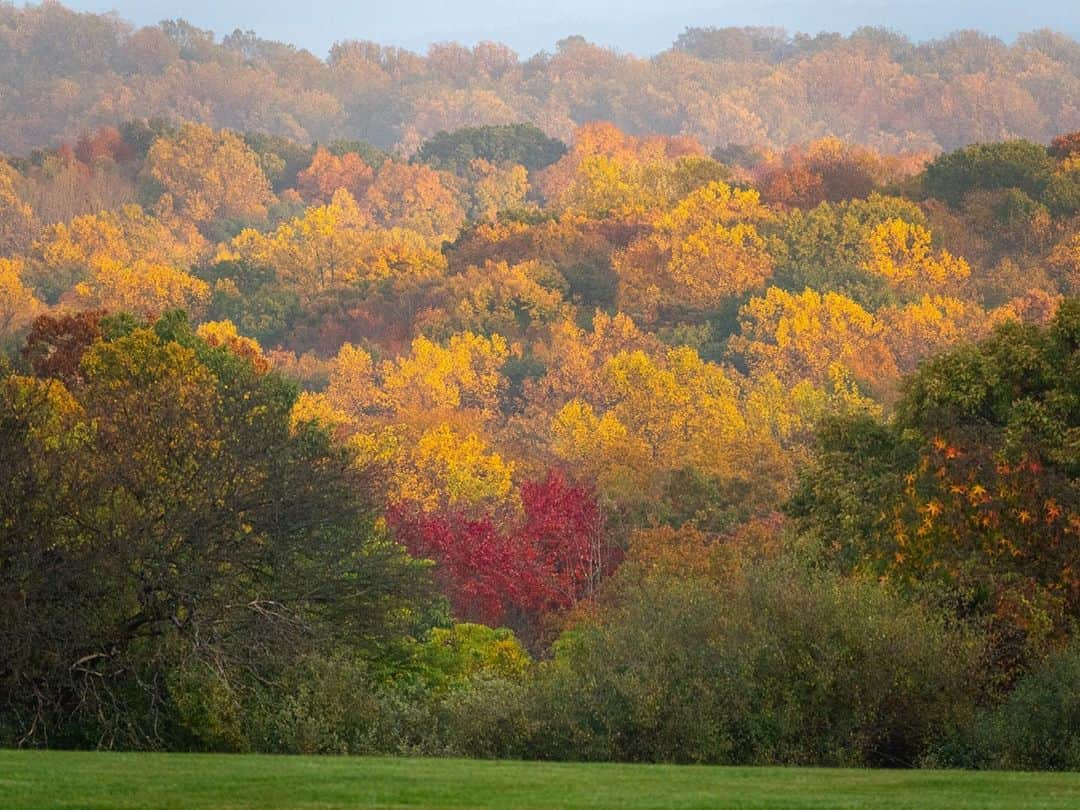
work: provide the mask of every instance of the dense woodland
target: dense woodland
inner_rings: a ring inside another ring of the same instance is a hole
[[[1076,85],[1080,45],[1044,32],[1008,47],[974,33],[917,46],[878,31],[810,38],[759,31],[692,31],[656,60],[639,60],[571,40],[525,63],[495,46],[436,46],[424,57],[355,43],[340,45],[325,64],[304,53],[235,34],[221,43],[178,23],[132,33],[119,21],[44,7],[3,9],[3,142],[15,147],[0,165],[0,620],[0,743],[7,745],[292,752],[412,753],[597,760],[1080,769],[1080,140]]]
[[[117,18],[71,12],[53,0],[25,9],[0,1],[0,150],[19,153],[73,139],[83,131],[129,119],[161,117],[188,120],[237,131],[260,131],[306,143],[348,138],[411,151],[438,132],[474,126],[531,122],[553,136],[569,141],[578,125],[608,119],[630,135],[687,135],[712,148],[733,143],[784,148],[829,134],[889,152],[921,152],[956,148],[972,142],[1024,137],[1045,142],[1059,132],[1075,129],[1080,93],[1080,43],[1050,31],[1029,32],[1010,44],[971,30],[921,44],[884,29],[863,29],[851,34],[790,35],[781,29],[689,28],[667,51],[646,59],[570,37],[535,55],[520,54],[490,41],[469,49],[453,43],[434,44],[425,55],[356,39],[337,43],[325,58],[239,30],[220,39],[179,19],[138,30]]]

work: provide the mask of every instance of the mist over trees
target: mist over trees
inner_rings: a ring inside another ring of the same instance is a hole
[[[690,135],[710,148],[736,143],[785,147],[829,134],[889,152],[952,149],[972,142],[1022,137],[1043,142],[1078,125],[1076,100],[1080,95],[1080,43],[1046,30],[1023,34],[1011,45],[973,30],[918,44],[885,29],[864,28],[850,34],[793,34],[770,28],[687,29],[668,50],[646,60],[570,37],[533,56],[521,55],[491,41],[468,48],[451,43],[432,45],[424,54],[343,38],[324,60],[287,44],[263,40],[239,30],[219,38],[178,19],[138,30],[116,17],[76,13],[52,2],[25,8],[0,4],[0,151],[20,154],[120,120],[161,117],[286,137],[304,143],[356,139],[410,153],[436,132],[530,121],[549,135],[568,141],[578,124],[608,119],[630,134]]]

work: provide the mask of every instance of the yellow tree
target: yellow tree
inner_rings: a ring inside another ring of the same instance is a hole
[[[530,411],[542,414],[545,419],[560,409],[566,402],[579,397],[589,402],[600,402],[603,390],[602,380],[605,366],[609,358],[621,352],[642,351],[653,356],[662,352],[662,346],[654,335],[641,331],[630,317],[622,313],[611,316],[599,311],[594,316],[591,331],[586,331],[567,321],[555,324],[547,341],[533,346],[536,355],[547,371],[541,378],[530,383],[526,388]]]
[[[0,161],[0,254],[9,255],[25,252],[29,247],[39,229],[39,224],[30,205],[20,196],[19,187],[22,183],[19,174],[6,162]]]
[[[347,343],[336,358],[325,394],[306,395],[295,405],[294,420],[316,419],[347,435],[359,465],[384,471],[388,501],[425,511],[445,509],[474,513],[516,507],[512,478],[513,466],[489,446],[485,427],[497,413],[499,398],[507,383],[499,371],[510,351],[501,337],[485,338],[467,333],[453,336],[444,347],[422,337],[415,340],[408,355],[376,365],[368,352]]]
[[[201,227],[217,220],[238,220],[248,222],[263,222],[267,216],[267,207],[273,200],[271,186],[260,165],[258,156],[237,135],[226,130],[217,132],[202,124],[184,124],[175,136],[160,137],[153,144],[147,156],[145,171],[171,196],[174,212]]]
[[[528,173],[524,166],[518,165],[500,167],[488,161],[478,158],[470,162],[468,175],[471,183],[472,204],[470,214],[471,219],[489,222],[494,222],[500,212],[521,209],[525,204],[525,199],[529,190]]]
[[[930,231],[918,224],[895,218],[876,224],[865,236],[870,256],[863,266],[868,272],[882,277],[897,290],[910,294],[933,293],[941,294],[959,289],[961,284],[970,276],[970,268],[964,259],[952,256],[947,250],[934,250]]]
[[[22,280],[24,265],[21,260],[0,258],[0,339],[6,340],[30,323],[44,308],[40,301],[34,296],[32,291]]]
[[[270,370],[271,366],[270,360],[265,356],[259,343],[255,339],[240,335],[234,323],[229,320],[204,322],[197,329],[197,335],[204,340],[211,346],[228,348],[232,353],[248,360],[256,371],[264,373]]]
[[[176,271],[185,271],[205,256],[206,242],[194,229],[178,226],[174,229],[144,212],[139,206],[129,205],[118,210],[77,217],[68,223],[59,223],[46,229],[31,250],[28,272],[35,286],[44,292],[49,299],[56,297],[100,268],[147,266],[169,267]]]
[[[607,359],[591,403],[583,398],[572,399],[551,419],[551,443],[554,454],[596,480],[603,500],[614,510],[634,512],[663,510],[665,498],[680,497],[670,489],[679,476],[690,470],[719,492],[753,479],[758,497],[773,506],[778,503],[790,482],[790,471],[771,432],[748,421],[738,385],[720,366],[703,361],[693,349],[678,346],[656,357],[641,351],[621,352]],[[746,497],[744,507],[754,507]]]
[[[596,122],[581,126],[575,133],[574,145],[570,152],[542,173],[539,184],[544,196],[559,208],[598,217],[639,214],[672,201],[684,183],[685,168],[678,165],[680,158],[701,158],[705,151],[694,139],[680,136],[641,138],[626,135],[609,122]]]
[[[897,377],[896,363],[886,343],[882,325],[875,317],[849,298],[833,292],[822,294],[811,289],[796,294],[771,286],[764,297],[751,299],[740,311],[740,332],[730,340],[731,349],[742,357],[752,371],[773,373],[790,386],[806,379],[820,386],[828,380],[831,367],[838,364],[849,370],[857,381],[874,386],[887,385]]]
[[[341,347],[333,363],[328,386],[325,393],[325,397],[330,406],[356,419],[378,413],[383,399],[377,385],[375,374],[375,365],[370,354],[363,349],[346,342]]]
[[[619,507],[638,502],[642,497],[648,497],[653,490],[654,470],[650,462],[651,449],[641,437],[637,436],[611,412],[597,412],[593,405],[580,399],[573,399],[560,409],[550,423],[551,449],[557,458],[568,464],[579,474],[595,482],[605,505]]]
[[[921,360],[944,351],[962,342],[979,340],[987,334],[991,326],[987,313],[975,303],[952,297],[925,295],[920,299],[903,306],[889,307],[878,311],[877,315],[883,326],[883,334],[901,373],[906,374],[913,372]]]
[[[387,401],[399,418],[422,424],[438,417],[445,419],[451,414],[464,412],[487,420],[498,412],[499,399],[507,385],[500,371],[511,351],[502,336],[485,337],[466,332],[451,337],[444,347],[422,336],[414,339],[410,353],[393,361],[386,361],[380,366],[381,389]]]
[[[693,192],[670,212],[660,217],[649,234],[614,256],[613,265],[619,279],[618,301],[621,308],[653,322],[665,307],[698,312],[715,309],[726,299],[761,287],[773,271],[773,260],[765,239],[755,225],[771,218],[754,190],[736,190],[721,182],[713,182]]]
[[[511,266],[505,262],[488,262],[482,267],[470,267],[463,273],[448,276],[433,296],[432,306],[421,313],[416,322],[416,330],[431,337],[448,337],[452,334],[465,331],[523,337],[539,328],[568,319],[573,309],[565,302],[559,289],[553,289],[553,279],[562,280],[551,268],[534,260]]]
[[[513,473],[514,465],[489,448],[486,442],[476,433],[464,432],[442,423],[427,430],[414,442],[395,455],[390,470],[391,482],[389,496],[391,501],[428,512],[443,511],[480,515],[514,508]],[[367,437],[362,437],[354,446],[367,446]]]
[[[618,419],[628,426],[650,446],[653,463],[668,469],[687,464],[718,474],[731,474],[730,453],[738,438],[746,434],[746,424],[739,409],[737,388],[718,365],[703,362],[693,349],[686,347],[669,349],[662,362],[657,362],[641,351],[616,355],[605,366],[607,388],[615,404],[613,410]]]
[[[197,318],[203,313],[210,296],[209,286],[203,281],[185,272],[166,265],[139,260],[131,264],[109,261],[98,262],[93,268],[88,279],[75,285],[66,299],[79,308],[131,312],[146,317],[153,317],[171,309],[184,309]]]
[[[253,229],[244,230],[225,248],[218,252],[218,260],[240,260],[274,269],[283,283],[298,292],[302,299],[311,300],[331,291],[379,279],[442,272],[446,260],[419,234],[403,229],[381,230],[372,227],[370,219],[346,190],[339,189],[330,204],[307,209],[303,216],[282,224],[273,233],[265,234]]]

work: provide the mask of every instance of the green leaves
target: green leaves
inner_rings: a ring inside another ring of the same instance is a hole
[[[69,390],[59,381],[8,376],[0,402],[3,519],[0,523],[0,593],[17,595],[11,610],[0,611],[0,642],[10,663],[0,664],[0,725],[31,735],[86,734],[114,744],[145,746],[217,744],[236,729],[225,714],[199,721],[210,736],[193,743],[175,723],[210,712],[236,713],[257,684],[273,684],[276,673],[297,658],[345,644],[362,656],[407,629],[410,611],[426,602],[426,572],[376,528],[369,483],[351,467],[349,455],[313,428],[291,433],[288,420],[296,388],[222,346],[210,346],[193,333],[182,314],[172,314],[150,326],[112,323],[82,351],[80,384]]]

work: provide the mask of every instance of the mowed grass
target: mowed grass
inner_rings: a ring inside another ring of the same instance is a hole
[[[289,808],[602,808],[930,808],[1080,808],[1080,774],[982,773],[963,772],[601,765],[374,758],[236,756],[0,751],[0,807],[23,810],[168,808],[242,810]]]

